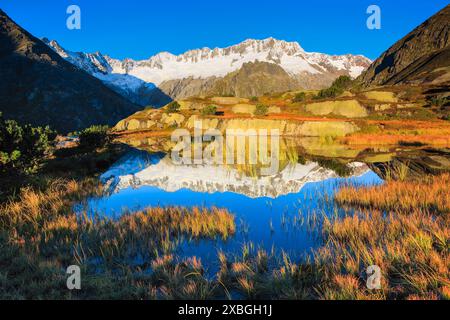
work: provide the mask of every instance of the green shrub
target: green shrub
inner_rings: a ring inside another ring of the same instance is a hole
[[[181,107],[179,103],[176,101],[174,101],[170,103],[167,107],[167,113],[177,113],[179,112]]]
[[[203,107],[202,114],[205,115],[215,115],[217,112],[217,107],[214,105],[210,105],[208,106],[204,108]]]
[[[428,100],[432,106],[440,107],[439,108],[443,106],[447,103],[447,97],[441,97],[435,96]]]
[[[258,102],[259,100],[259,98],[255,96],[254,96],[250,98],[250,101],[253,102]]]
[[[352,80],[349,76],[340,76],[334,81],[330,87],[319,91],[319,93],[313,98],[316,99],[321,99],[334,98],[344,93],[345,89],[347,89],[351,86],[353,81]]]
[[[344,76],[346,75],[338,77],[333,83],[332,86],[333,87],[344,89],[348,89],[351,86],[353,81],[352,80],[349,76]]]
[[[29,174],[35,172],[44,159],[50,152],[52,144],[56,137],[56,133],[48,127],[34,127],[27,125],[21,126],[16,121],[10,120],[4,120],[0,112],[0,174]]]
[[[79,148],[86,150],[92,150],[106,146],[111,140],[109,134],[108,135],[109,127],[107,126],[95,125],[83,130],[79,134]]]
[[[296,94],[292,101],[295,103],[302,102],[304,102],[306,99],[306,94],[305,92],[301,92]]]
[[[320,90],[318,94],[315,98],[317,99],[321,99],[334,98],[340,95],[345,91],[341,88],[333,87],[333,86],[331,87],[326,89]]]
[[[266,105],[262,104],[259,104],[256,106],[255,115],[259,116],[263,116],[267,115],[268,111],[268,107]]]

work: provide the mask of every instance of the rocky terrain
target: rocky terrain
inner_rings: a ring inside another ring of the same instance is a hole
[[[0,110],[6,119],[14,119],[24,123],[29,123],[35,125],[48,125],[61,132],[66,132],[81,129],[94,124],[113,124],[136,111],[140,108],[111,90],[99,80],[76,67],[62,58],[41,41],[30,34],[19,26],[0,10]]]
[[[139,112],[119,122],[113,129],[117,132],[162,131],[182,128],[193,129],[195,122],[200,122],[204,128],[218,129],[222,131],[229,129],[278,129],[282,135],[301,136],[344,136],[359,130],[357,122],[384,117],[395,119],[408,119],[433,118],[437,119],[437,115],[423,107],[427,105],[426,97],[419,91],[412,101],[396,88],[381,90],[369,90],[353,93],[346,91],[341,96],[331,99],[314,100],[314,91],[299,91],[289,92],[279,95],[271,95],[261,96],[257,100],[232,97],[191,98],[177,101],[179,105],[179,111],[173,112],[168,111],[169,105],[157,110],[150,108]],[[205,115],[203,111],[212,105],[217,109],[215,114]],[[295,101],[295,96],[302,92],[307,96],[302,102]],[[257,109],[264,105],[266,109],[264,114],[258,114]]]
[[[266,93],[275,92],[282,92],[290,90],[294,90],[300,88],[300,84],[296,79],[291,77],[283,68],[276,64],[264,62],[248,62],[243,65],[242,68],[225,76],[224,78],[216,80],[213,87],[210,91],[211,94],[236,96],[241,97],[245,97],[260,96]]]
[[[449,37],[450,29],[450,4],[442,10],[419,26],[395,44],[380,56],[358,79],[364,86],[406,84],[450,84],[450,41]]]
[[[195,121],[200,121],[203,126],[224,131],[228,129],[277,129],[285,136],[341,137],[360,132],[360,136],[345,142],[353,144],[381,142],[380,134],[390,126],[393,130],[384,137],[386,144],[410,143],[415,141],[419,131],[423,138],[420,143],[439,143],[448,144],[448,122],[439,120],[450,120],[449,99],[449,72],[450,68],[449,37],[450,6],[447,6],[389,49],[344,90],[331,87],[324,91],[297,89],[306,86],[302,81],[310,80],[310,86],[314,87],[314,77],[318,75],[323,82],[327,69],[344,70],[353,75],[363,70],[364,61],[355,62],[362,57],[349,56],[337,58],[304,52],[298,44],[282,42],[272,39],[256,42],[249,41],[225,51],[214,51],[218,55],[230,55],[237,52],[265,52],[264,47],[280,54],[272,55],[264,61],[246,62],[239,69],[220,78],[214,77],[201,80],[192,78],[185,82],[163,83],[171,96],[187,97],[196,95],[196,87],[209,94],[205,97],[177,99],[181,110],[172,112],[166,107],[159,111],[145,110],[120,121],[115,128],[116,132],[164,131],[179,127],[191,130]],[[210,57],[207,49],[200,53],[184,56],[176,61],[198,61]],[[203,111],[213,106],[217,113],[205,115]],[[359,70],[354,64],[340,65],[344,58],[360,66]],[[160,67],[164,69],[162,61],[170,60],[170,56],[160,56]],[[296,64],[289,64],[290,59],[294,59]],[[197,81],[195,86],[189,86],[192,81]],[[401,141],[400,136],[409,142]],[[298,63],[301,56],[303,64]],[[235,98],[231,96],[248,98]]]

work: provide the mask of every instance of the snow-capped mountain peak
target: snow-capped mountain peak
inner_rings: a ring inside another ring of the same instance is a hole
[[[190,50],[178,55],[167,52],[161,52],[145,60],[126,59],[122,60],[112,58],[99,52],[90,54],[86,53],[73,52],[66,50],[54,40],[42,39],[58,54],[73,64],[110,85],[130,94],[139,91],[142,96],[142,88],[153,88],[169,81],[177,81],[185,79],[198,79],[221,78],[242,68],[245,63],[259,61],[278,65],[292,77],[298,79],[312,77],[326,79],[325,84],[340,74],[347,74],[355,78],[361,74],[372,62],[365,57],[358,55],[330,55],[312,52],[307,52],[296,42],[289,42],[272,38],[262,40],[248,39],[238,44],[223,48],[205,48]],[[302,83],[308,83],[308,79]],[[320,80],[315,83],[322,83]]]
[[[179,55],[174,55],[167,52],[160,53],[146,60],[137,61],[133,60],[120,61],[116,60],[113,64],[113,72],[120,73],[128,73],[148,82],[158,85],[165,81],[187,78],[191,77],[195,78],[222,77],[241,68],[244,63],[257,61],[278,64],[291,75],[298,75],[304,72],[315,74],[325,73],[332,69],[345,71],[353,77],[357,77],[372,61],[362,56],[345,55],[341,56],[333,56],[317,53],[308,53],[296,42],[289,42],[272,38],[262,40],[248,39],[236,45],[224,48],[205,48],[188,51]]]

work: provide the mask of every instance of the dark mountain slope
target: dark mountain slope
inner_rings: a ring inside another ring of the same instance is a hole
[[[358,79],[365,86],[402,84],[409,83],[441,83],[449,81],[450,69],[450,57],[449,48],[450,42],[449,38],[450,26],[450,4],[418,27],[381,55]]]
[[[77,130],[95,124],[114,124],[121,119],[139,110],[139,108],[108,88],[99,80],[91,76],[67,62],[42,42],[20,27],[0,9],[0,110],[6,118],[16,119],[21,122],[36,125],[48,125],[62,132]]]

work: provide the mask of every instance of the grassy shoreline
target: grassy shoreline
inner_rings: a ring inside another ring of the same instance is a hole
[[[72,206],[86,196],[98,194],[99,187],[89,178],[80,182],[73,180],[55,180],[45,192],[29,188],[23,189],[18,200],[5,203],[0,208],[0,299],[151,299],[153,295],[151,288],[160,281],[155,274],[149,274],[147,270],[154,267],[161,258],[173,253],[182,239],[221,238],[225,239],[235,232],[234,217],[225,210],[214,208],[210,209],[156,208],[147,209],[140,212],[126,214],[117,219],[88,217],[86,213],[80,216],[75,213]],[[65,269],[71,265],[78,265],[82,267],[83,281],[83,290],[71,293],[65,286]],[[191,274],[196,265],[195,258],[177,262],[177,270],[183,266],[183,277]]]
[[[226,239],[236,232],[234,216],[223,209],[150,208],[139,212],[126,214],[118,219],[99,218],[75,214],[72,206],[89,196],[101,195],[102,188],[95,176],[122,154],[120,146],[115,145],[83,155],[68,149],[48,163],[38,179],[0,207],[0,298],[7,299],[306,299],[450,299],[449,249],[450,229],[449,223],[450,195],[446,189],[450,175],[430,176],[421,180],[397,181],[389,180],[385,185],[365,188],[343,187],[336,195],[336,201],[341,206],[348,209],[344,215],[328,216],[321,212],[315,212],[315,223],[310,226],[311,230],[321,237],[323,244],[315,250],[312,258],[297,263],[284,253],[280,255],[259,249],[251,243],[244,244],[240,255],[231,255],[221,252],[217,254],[218,273],[211,278],[198,257],[179,258],[175,250],[181,242],[190,239]],[[67,291],[65,269],[74,263],[82,267],[82,290],[75,292]],[[377,264],[382,269],[382,289],[373,291],[366,288],[366,267]]]

